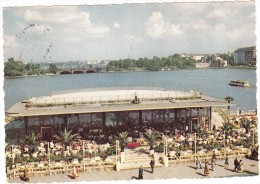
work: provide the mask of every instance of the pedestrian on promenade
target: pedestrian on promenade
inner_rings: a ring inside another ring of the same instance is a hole
[[[209,170],[207,164],[208,166],[208,162],[205,162],[204,173],[205,176],[208,176],[209,174]]]
[[[76,179],[77,175],[77,172],[75,164],[73,167],[73,171],[72,175],[73,179]]]
[[[224,166],[225,164],[225,169],[227,169],[229,165],[228,156],[227,154],[225,160]]]
[[[27,166],[26,167],[25,165],[23,178],[24,180],[29,182],[29,170]]]
[[[241,159],[239,162],[237,171],[241,173],[243,172],[243,164]]]
[[[233,172],[236,172],[238,169],[239,163],[237,157],[236,157],[234,161],[234,167],[235,165]]]
[[[196,169],[200,168],[201,170],[202,168],[202,164],[200,158],[201,157],[197,157],[196,162]]]
[[[214,171],[215,160],[212,156],[211,161],[211,170]]]
[[[76,168],[77,177],[79,177],[79,169],[77,165]]]
[[[214,160],[215,162],[216,160],[216,154],[214,150],[213,153],[212,157]],[[216,165],[216,162],[215,163]]]
[[[154,173],[154,169],[155,161],[153,156],[150,162],[151,169],[152,175]]]
[[[139,169],[138,178],[139,179],[143,179],[143,171],[142,164]]]

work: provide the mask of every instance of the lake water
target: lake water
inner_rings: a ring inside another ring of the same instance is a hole
[[[237,106],[232,107],[237,110],[238,105],[241,110],[256,110],[256,71],[252,69],[195,69],[193,70],[181,70],[171,71],[149,72],[132,72],[110,73],[78,74],[70,75],[48,76],[41,76],[5,79],[4,83],[5,99],[5,109],[9,108],[15,103],[28,98],[36,96],[48,95],[52,92],[57,91],[62,91],[86,88],[115,87],[162,87],[167,90],[171,90],[188,91],[192,90],[201,92],[206,95],[222,99],[228,96],[234,97],[234,102]],[[245,80],[249,81],[251,86],[248,88],[228,86],[229,80]]]

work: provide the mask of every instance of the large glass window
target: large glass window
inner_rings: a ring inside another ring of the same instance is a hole
[[[197,117],[198,115],[198,108],[191,108],[191,116],[193,117]]]
[[[207,115],[208,111],[208,108],[206,107],[204,108],[199,108],[199,116],[207,116],[208,114]]]
[[[177,118],[185,118],[186,116],[186,109],[177,109]]]

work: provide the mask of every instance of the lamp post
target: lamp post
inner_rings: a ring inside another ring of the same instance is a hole
[[[11,147],[12,160],[13,165],[14,164],[15,154],[13,150],[13,144]]]
[[[116,163],[118,160],[118,152],[119,146],[119,142],[120,141],[116,140]]]
[[[195,152],[194,150],[195,154],[195,163],[196,161],[196,141],[197,143],[196,137],[196,133],[195,131],[194,142],[195,147],[194,145],[195,148]]]
[[[252,141],[253,143],[253,148],[254,146],[254,138],[255,130],[255,126],[253,129],[253,137],[252,135],[253,139]]]
[[[83,162],[83,170],[85,173],[85,161],[84,163],[85,155],[85,140],[83,140],[82,148],[83,154],[83,158],[82,156],[83,160],[82,158]]]
[[[225,139],[226,141],[225,136],[226,138],[225,133],[225,129],[224,131],[224,157],[226,157],[226,146]]]
[[[47,143],[48,155],[48,163],[49,175],[50,173],[50,142]]]

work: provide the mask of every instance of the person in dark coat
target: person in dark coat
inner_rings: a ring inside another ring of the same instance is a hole
[[[26,165],[24,169],[24,174],[23,178],[25,181],[29,181],[29,170]]]
[[[151,169],[152,175],[154,173],[154,169],[155,161],[153,157],[150,162]]]
[[[205,163],[204,171],[204,175],[207,176],[209,175],[209,170],[207,164],[208,166],[208,162]]]
[[[238,169],[239,163],[239,162],[237,158],[237,156],[234,161],[234,167],[235,165],[234,170],[235,173]]]
[[[225,168],[228,168],[229,163],[228,158],[228,156],[226,156],[224,166],[225,164]]]
[[[143,179],[143,173],[142,164],[139,169],[138,179]]]
[[[214,170],[215,160],[212,156],[211,161],[211,168],[213,172]]]

